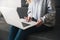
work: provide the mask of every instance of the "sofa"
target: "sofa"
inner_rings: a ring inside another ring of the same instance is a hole
[[[60,23],[57,22],[55,26],[51,28],[47,28],[43,30],[42,31],[37,33],[31,33],[33,34],[29,35],[28,40],[60,40],[60,35],[59,37],[60,33],[60,27],[59,27],[56,25]],[[24,1],[26,0],[22,0],[22,7],[20,8],[18,8],[17,12],[19,13],[22,18],[25,16],[27,16],[27,14],[26,14],[28,9],[28,5],[26,5]],[[60,13],[59,10],[60,12],[60,5],[59,4],[60,0],[55,0],[56,6],[56,13]],[[24,14],[25,15],[23,15],[23,14]],[[22,15],[22,16],[21,16],[21,15]]]
[[[60,40],[60,19],[59,21],[60,14],[59,16],[60,12],[60,3],[59,5],[60,1],[60,0],[55,0],[56,4],[56,12],[57,18],[56,25],[52,28],[47,29],[49,28],[47,28],[41,31],[42,32],[33,33],[30,35],[29,36],[27,39],[30,40]],[[5,23],[0,23],[0,40],[8,40],[9,31],[9,27],[8,26],[10,25],[6,24],[7,23],[3,20],[5,19],[3,17],[2,22],[3,22]],[[18,12],[21,18],[24,18],[22,17],[27,16],[27,14],[26,14],[28,9],[28,5],[25,4],[25,0],[20,1],[22,2],[22,4],[21,8],[18,8],[17,12]],[[23,14],[24,14],[24,15],[23,16]],[[22,15],[22,16],[21,17],[21,15]]]

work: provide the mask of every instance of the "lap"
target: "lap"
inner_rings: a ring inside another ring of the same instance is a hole
[[[17,40],[23,39],[22,38],[22,36],[24,40],[28,35],[29,35],[33,33],[36,33],[41,31],[47,28],[45,25],[43,25],[39,27],[35,27],[35,26],[27,29],[25,30],[20,29],[14,26],[11,26],[10,31],[10,36],[13,40],[15,38]],[[14,36],[11,37],[12,34]]]
[[[36,31],[36,33],[43,30],[47,28],[47,26],[43,25],[42,26],[36,27],[34,26],[25,30],[20,29],[14,26],[11,26],[10,30],[13,31],[18,32],[22,33],[21,32],[29,34],[30,33],[35,33]]]

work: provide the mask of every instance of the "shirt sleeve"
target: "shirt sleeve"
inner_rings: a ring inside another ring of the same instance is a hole
[[[43,23],[49,25],[47,26],[51,26],[55,24],[55,14],[56,12],[54,8],[52,7],[51,2],[50,0],[47,2],[48,6],[47,4],[48,10],[47,12],[49,13],[47,13],[42,17],[41,18],[41,19]]]
[[[32,4],[29,4],[28,8],[28,12],[27,13],[29,17],[32,17]]]

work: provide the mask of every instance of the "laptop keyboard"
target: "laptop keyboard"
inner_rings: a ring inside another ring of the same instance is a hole
[[[31,24],[24,23],[22,22],[23,27],[29,26]]]

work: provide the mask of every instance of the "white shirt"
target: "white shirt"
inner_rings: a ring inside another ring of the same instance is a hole
[[[32,17],[38,20],[42,17],[41,16],[40,14],[43,12],[41,12],[42,8],[43,0],[37,0],[33,1],[33,2],[29,4],[28,11],[28,16],[31,17]],[[48,10],[49,12],[52,8],[51,5],[51,1],[49,0],[47,2],[48,6]],[[45,18],[44,16],[43,19]]]

